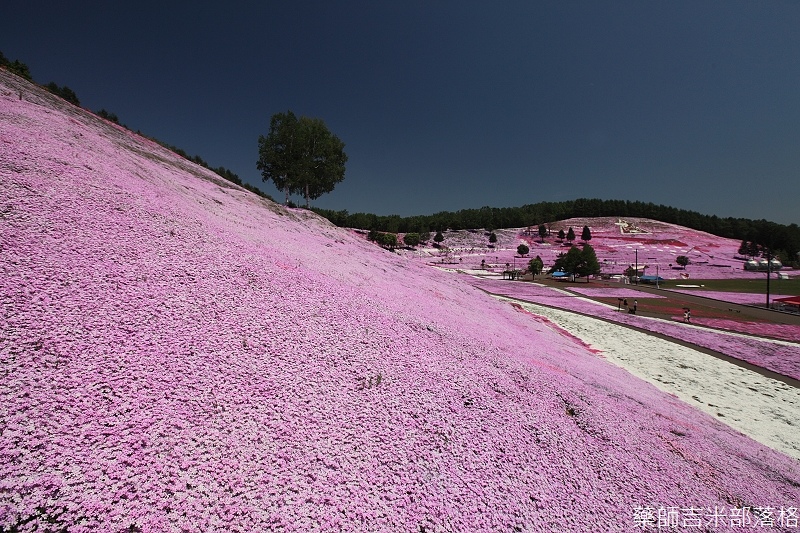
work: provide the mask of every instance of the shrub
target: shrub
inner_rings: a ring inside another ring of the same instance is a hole
[[[403,241],[407,246],[414,247],[420,244],[420,238],[419,234],[415,233],[406,233],[403,238]]]

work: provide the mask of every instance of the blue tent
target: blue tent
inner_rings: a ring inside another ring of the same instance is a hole
[[[561,277],[565,277],[569,275],[568,273],[560,271],[556,271],[558,272],[553,272],[551,275],[551,277],[557,278]]]
[[[652,283],[661,282],[665,281],[663,277],[651,275],[644,275],[646,276],[641,276],[639,277],[639,281],[645,283]]]

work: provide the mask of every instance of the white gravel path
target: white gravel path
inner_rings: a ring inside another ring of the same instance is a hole
[[[569,312],[499,297],[503,300],[520,304],[529,311],[547,318],[601,352],[609,362],[624,368],[632,374],[706,412],[755,440],[800,460],[800,390],[788,385],[690,348],[618,325]]]

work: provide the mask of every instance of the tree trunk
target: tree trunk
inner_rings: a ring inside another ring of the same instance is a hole
[[[307,182],[305,185],[305,193],[306,207],[308,210],[309,206],[309,186]]]
[[[289,189],[288,185],[286,185],[285,190],[285,205],[288,206],[289,200]]]

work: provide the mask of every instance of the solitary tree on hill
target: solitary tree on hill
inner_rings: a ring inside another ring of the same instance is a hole
[[[688,257],[684,255],[680,255],[676,257],[676,262],[677,264],[682,266],[685,271],[686,267],[689,263],[690,262]]]
[[[542,244],[544,241],[544,239],[547,234],[547,229],[545,225],[541,223],[538,227],[538,234],[540,237]]]
[[[570,242],[570,243],[574,241],[576,237],[575,233],[572,227],[570,227],[568,231],[566,236],[566,240]]]
[[[529,248],[528,246],[524,244],[520,244],[517,249],[518,255],[523,256],[527,255],[529,252]]]
[[[565,240],[566,236],[566,235],[563,229],[560,229],[557,236],[558,240],[561,241]]]
[[[497,237],[495,233],[493,232],[491,232],[489,238],[489,243],[492,244],[496,243],[497,241]]]
[[[437,232],[434,237],[434,239],[435,243],[439,244],[444,241],[444,237],[441,231],[437,231]]]
[[[315,199],[325,193],[331,192],[337,184],[344,179],[345,165],[348,158],[344,151],[344,143],[329,131],[321,119],[302,117],[298,118],[290,111],[271,116],[269,135],[259,137],[259,159],[256,166],[262,173],[263,181],[272,181],[278,189],[285,192],[287,206],[290,194],[304,194],[307,208],[310,199]]]
[[[585,242],[588,242],[592,237],[590,229],[588,226],[584,226],[582,231],[581,240]]]

